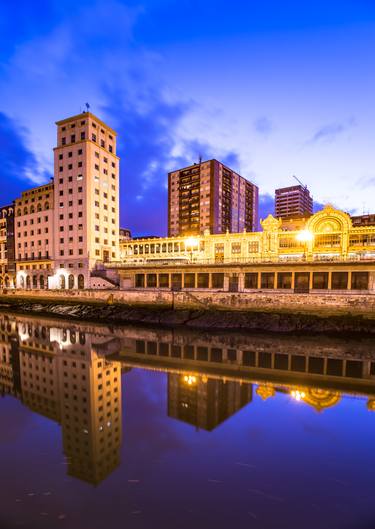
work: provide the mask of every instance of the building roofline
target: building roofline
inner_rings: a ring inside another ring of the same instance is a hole
[[[23,194],[26,193],[36,190],[37,190],[40,188],[48,186],[54,186],[54,181],[50,181],[44,184],[41,184],[41,185],[29,188],[21,192],[21,197],[16,198],[15,201],[20,200]]]
[[[59,126],[65,123],[67,123],[74,120],[86,117],[90,117],[95,120],[99,123],[105,128],[110,131],[113,135],[117,136],[117,132],[113,129],[110,127],[94,114],[90,112],[82,112],[82,113],[63,119],[55,122],[56,125]]]
[[[216,162],[220,164],[232,172],[236,174],[247,182],[253,186],[258,188],[257,184],[255,184],[239,173],[224,163],[219,160],[215,158],[214,158],[206,160],[202,160],[201,162],[197,162],[185,167],[178,169],[173,170],[168,172],[168,175],[174,173],[186,170],[202,164],[212,162],[212,161]]]

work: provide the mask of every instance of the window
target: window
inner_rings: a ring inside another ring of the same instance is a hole
[[[258,253],[259,251],[259,242],[257,241],[250,241],[248,244],[248,252],[251,253]]]
[[[92,141],[96,142],[97,140],[96,134],[92,133],[92,137],[91,135],[92,139]]]
[[[236,255],[241,254],[241,243],[239,242],[234,242],[236,243],[232,243],[231,248],[231,253]]]
[[[257,289],[258,285],[258,273],[254,272],[256,273],[245,273],[245,288],[253,289]]]

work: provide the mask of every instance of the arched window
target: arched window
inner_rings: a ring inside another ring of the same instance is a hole
[[[17,212],[17,216],[21,216],[22,214],[22,213],[21,209],[18,209]]]
[[[33,282],[33,289],[37,289],[38,287],[38,279],[36,275],[33,275],[32,284]]]
[[[42,206],[39,202],[37,206],[37,210],[38,212],[42,211]]]
[[[26,279],[26,288],[29,289],[31,288],[31,281],[30,276],[27,276]]]
[[[26,215],[28,214],[28,210],[27,207],[25,207],[23,212],[25,216]]]
[[[71,331],[70,334],[70,340],[71,344],[75,344],[76,342],[76,333],[75,331]]]
[[[85,345],[86,341],[85,334],[84,332],[80,332],[79,335],[79,342],[81,345]]]
[[[60,275],[60,289],[66,289],[66,280],[64,275]]]
[[[35,210],[34,206],[31,206],[30,209],[30,214],[34,213],[35,211]]]
[[[71,273],[68,278],[68,287],[69,289],[73,289],[74,287],[74,277]]]
[[[40,288],[43,289],[45,288],[45,280],[43,275],[41,275],[40,278]]]
[[[83,274],[79,274],[78,277],[78,289],[84,289],[84,278]]]
[[[20,278],[20,288],[23,289],[25,288],[25,279],[23,275]]]
[[[45,210],[49,210],[49,204],[47,201],[45,204]]]

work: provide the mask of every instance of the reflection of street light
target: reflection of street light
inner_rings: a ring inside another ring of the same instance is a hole
[[[185,381],[188,385],[192,385],[196,383],[196,377],[193,375],[185,375],[184,378],[184,383]]]
[[[305,392],[297,390],[293,390],[291,391],[291,395],[296,401],[300,401],[304,399],[306,395]]]
[[[313,237],[313,233],[308,230],[302,230],[296,235],[296,239],[299,241],[304,243],[304,254],[303,256],[305,259],[307,251],[307,246],[308,242],[312,241],[314,236]]]
[[[191,261],[193,261],[193,250],[198,248],[199,242],[199,241],[197,238],[193,237],[188,237],[185,241],[185,246],[186,248],[190,247],[191,257]]]

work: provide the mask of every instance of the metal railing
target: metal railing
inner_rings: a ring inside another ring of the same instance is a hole
[[[258,264],[277,264],[302,263],[300,264],[342,262],[346,263],[359,262],[375,262],[375,254],[368,256],[364,255],[350,256],[335,255],[325,256],[320,255],[310,256],[283,256],[264,258],[239,257],[235,258],[231,257],[218,260],[214,258],[208,259],[201,259],[197,258],[189,259],[163,258],[147,259],[127,259],[126,260],[107,263],[104,265],[109,268],[117,268],[141,266],[153,267],[156,266],[171,266],[175,267],[191,265],[203,266],[206,265],[236,265],[241,264],[245,265]]]

